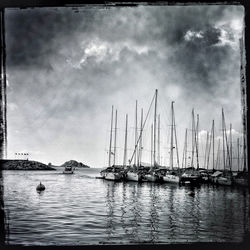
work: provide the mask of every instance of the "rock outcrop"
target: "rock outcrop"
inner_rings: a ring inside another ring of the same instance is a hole
[[[55,169],[47,165],[40,162],[35,161],[23,160],[0,160],[1,168],[3,170],[55,170]]]
[[[61,165],[61,167],[70,166],[77,168],[90,168],[90,167],[80,162],[78,162],[74,160],[69,160],[71,161],[68,161]]]

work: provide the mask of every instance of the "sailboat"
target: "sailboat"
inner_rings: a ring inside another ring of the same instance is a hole
[[[142,181],[143,175],[143,168],[139,165],[141,165],[141,160],[140,162],[141,157],[142,145],[142,140],[143,122],[143,108],[141,111],[141,117],[140,134],[138,138],[137,135],[137,102],[136,100],[135,127],[135,150],[134,161],[134,165],[130,166],[126,172],[125,179],[128,181],[134,181],[138,182]],[[138,146],[139,144],[139,150],[137,150]],[[127,131],[127,127],[126,125],[126,129]],[[125,144],[126,146],[126,142],[125,140]]]
[[[109,165],[106,169],[101,171],[100,173],[102,177],[106,180],[110,180],[117,181],[121,180],[123,176],[123,174],[120,167],[115,165],[116,149],[116,143],[117,125],[117,111],[116,109],[115,116],[115,130],[114,145],[114,149],[112,153],[112,142],[113,124],[113,106],[112,104],[111,121],[111,127],[110,136],[109,155]],[[113,154],[113,165],[111,165],[111,157]]]
[[[239,186],[246,187],[250,186],[249,185],[248,178],[248,173],[246,172],[240,171],[242,172],[238,172],[234,179],[234,183]]]
[[[166,172],[165,175],[162,176],[162,178],[164,182],[175,183],[179,183],[180,181],[180,176],[179,161],[177,144],[177,140],[175,123],[174,110],[173,104],[174,102],[172,100],[171,107],[172,118],[171,131],[171,137],[170,154],[170,166],[171,170]],[[173,145],[173,132],[175,132],[175,139],[177,158],[178,170],[176,171],[174,171],[173,164],[173,151],[175,147]]]
[[[201,175],[201,179],[203,183],[207,183],[210,181],[211,177],[210,174],[211,176],[214,172],[214,120],[212,120],[212,126],[210,135],[209,137],[209,133],[207,130],[207,134],[206,145],[205,152],[204,169],[202,170],[200,170]],[[210,169],[209,171],[209,161],[210,157],[211,143],[212,145],[212,170]]]
[[[231,159],[232,159],[230,154],[229,151],[227,137],[226,130],[226,126],[224,114],[223,107],[222,110],[222,124],[223,142],[223,156],[224,170],[222,175],[217,178],[217,184],[221,185],[230,186],[233,184],[233,180],[231,168],[232,164]],[[225,143],[226,145],[227,159],[225,156]],[[226,167],[226,165],[229,166],[229,171]],[[230,139],[231,141],[231,137],[230,135]],[[231,129],[230,130],[231,132]]]
[[[239,138],[237,138],[237,152],[238,166],[238,170],[237,174],[234,179],[235,184],[239,186],[248,187],[248,171],[247,173],[245,166],[245,162],[243,158],[243,169],[244,170],[240,171],[240,160],[239,143]]]
[[[199,167],[198,148],[198,127],[199,117],[197,114],[197,124],[195,129],[194,110],[193,108],[192,113],[192,151],[191,166],[190,168],[186,168],[180,179],[180,183],[185,184],[197,185],[198,184],[201,182],[201,176],[199,170],[198,172]],[[196,151],[197,167],[197,169],[194,168],[194,151]]]
[[[147,174],[145,174],[144,179],[145,177],[145,181],[154,182],[159,180],[160,178],[160,177],[157,172],[157,171],[159,168],[159,164],[157,164],[156,159],[156,125],[157,107],[157,99],[158,91],[156,88],[155,92],[155,96],[154,101],[155,101],[154,118],[154,122],[152,126],[151,127],[151,166]]]

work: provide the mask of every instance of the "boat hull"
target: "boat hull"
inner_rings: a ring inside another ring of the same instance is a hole
[[[202,184],[203,183],[208,183],[209,181],[209,177],[201,177]]]
[[[150,174],[146,174],[145,176],[145,180],[149,182],[153,182],[157,181],[157,177],[154,175]]]
[[[105,180],[109,180],[116,181],[121,180],[121,175],[118,173],[106,173],[105,178]]]
[[[164,176],[163,175],[163,180],[164,182],[173,183],[179,183],[180,181],[180,177],[176,175],[172,175],[168,174]]]
[[[184,175],[186,176],[181,176],[180,181],[180,183],[184,184],[199,185],[201,181],[201,180],[200,176],[192,175]]]
[[[73,174],[74,173],[73,169],[72,171],[63,171],[63,174]]]
[[[248,180],[244,178],[235,178],[234,182],[235,182],[236,185],[241,186],[248,187]]]
[[[140,175],[137,173],[132,172],[128,172],[126,175],[125,179],[128,181],[136,181],[137,182],[141,180]]]
[[[233,183],[231,179],[229,178],[224,177],[220,177],[217,179],[217,183],[220,185],[228,186],[232,186]]]

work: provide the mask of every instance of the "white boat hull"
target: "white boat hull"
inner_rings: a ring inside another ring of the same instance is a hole
[[[180,181],[181,183],[192,184],[194,185],[199,184],[201,179],[200,176],[192,174],[188,174],[184,173],[180,178]]]
[[[151,174],[147,174],[146,176],[145,174],[145,179],[150,182],[154,182],[158,179],[157,178],[156,176]]]
[[[72,171],[63,171],[63,174],[73,174],[74,173],[73,169]]]
[[[100,172],[101,177],[104,178],[105,178],[106,173],[103,171],[104,172]]]
[[[106,173],[105,178],[107,180],[114,180],[112,181],[120,180],[121,179],[121,175],[118,173]]]
[[[163,176],[163,180],[164,182],[175,183],[179,183],[180,181],[180,177],[175,175],[171,175],[170,174]]]
[[[138,182],[140,178],[141,177],[137,174],[139,173],[129,172],[128,172],[126,176],[126,180],[129,181],[137,181]]]

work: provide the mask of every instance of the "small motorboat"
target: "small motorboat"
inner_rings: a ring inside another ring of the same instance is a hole
[[[63,174],[73,174],[74,172],[74,168],[71,166],[66,166],[63,172]]]
[[[45,185],[43,185],[40,181],[40,183],[36,188],[36,190],[40,192],[40,191],[44,191],[45,189]]]

